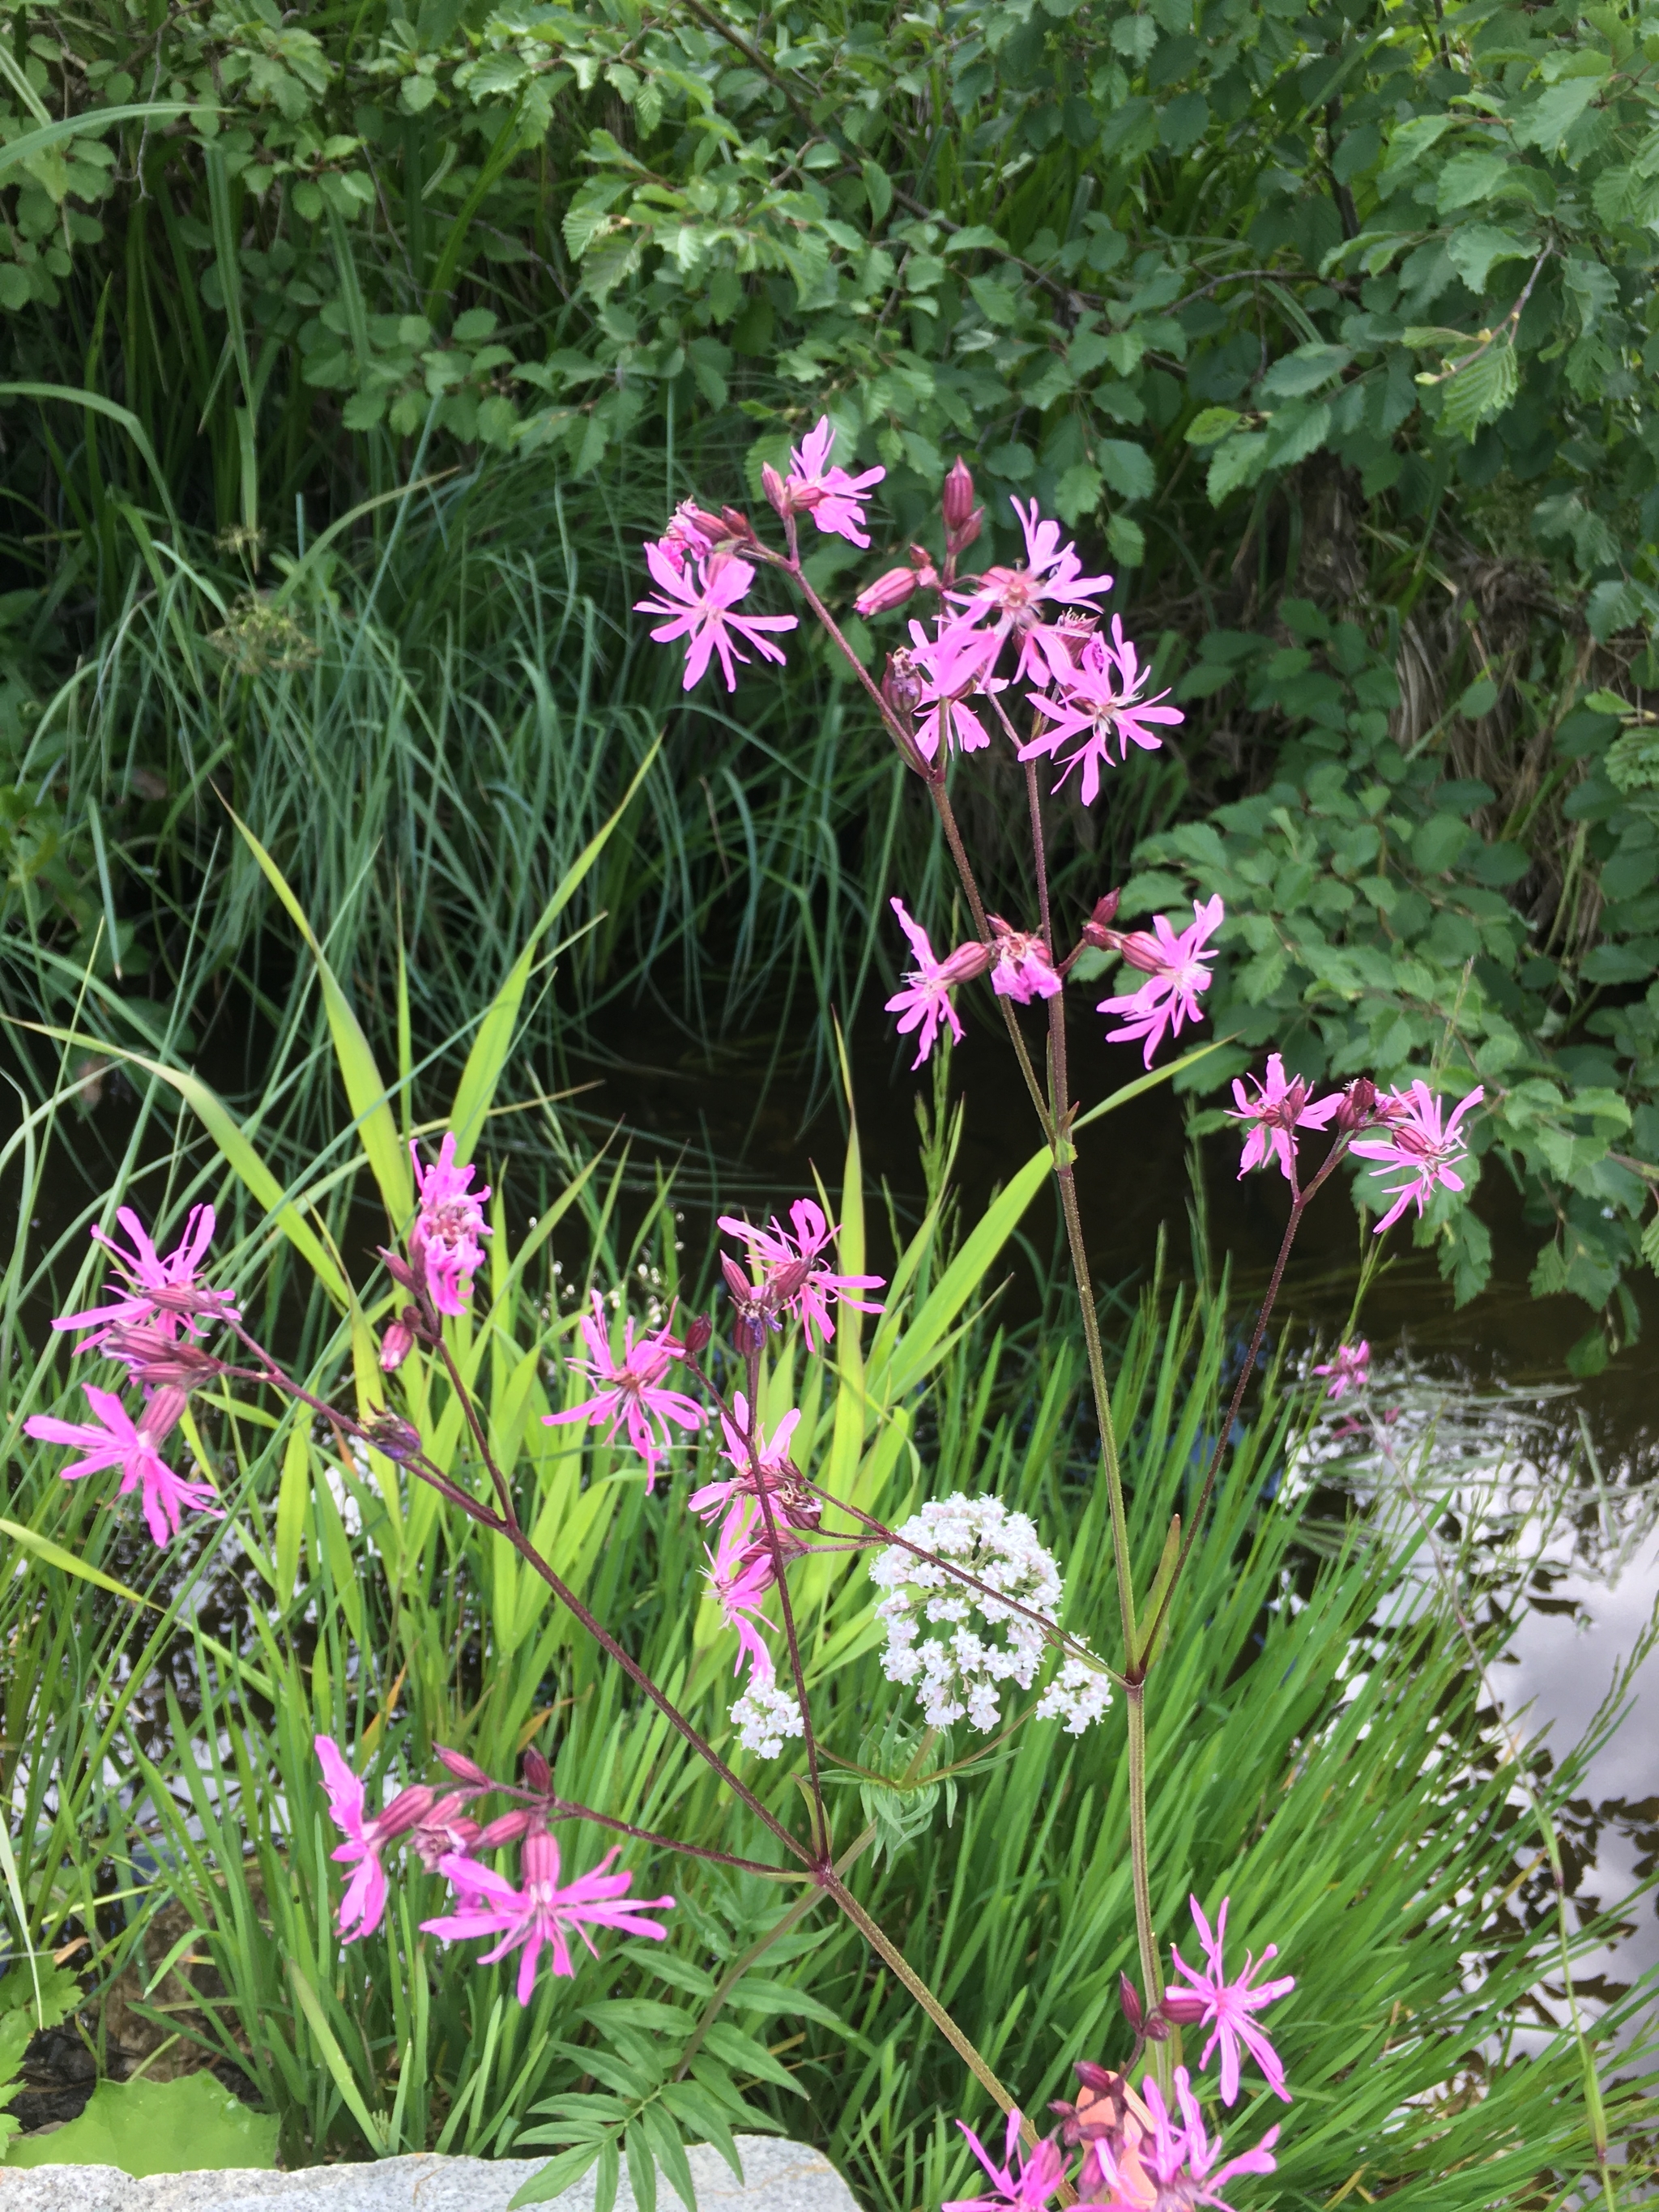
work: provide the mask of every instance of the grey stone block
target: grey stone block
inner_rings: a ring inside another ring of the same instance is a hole
[[[488,2160],[421,2154],[374,2163],[313,2168],[287,2173],[230,2169],[134,2179],[112,2166],[62,2166],[0,2172],[0,2212],[503,2212],[519,2187],[546,2165],[547,2159]],[[708,2147],[691,2147],[689,2154],[701,2212],[859,2212],[846,2183],[822,2153],[779,2138],[744,2135],[735,2138],[746,2177],[740,2185],[717,2152]],[[550,2203],[549,2212],[592,2212],[595,2179],[591,2175]],[[680,2201],[659,2168],[658,2212],[681,2212]],[[636,2212],[625,2167],[616,2212]]]

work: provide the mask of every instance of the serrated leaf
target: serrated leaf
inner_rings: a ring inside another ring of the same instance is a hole
[[[1085,463],[1073,464],[1064,471],[1056,485],[1054,504],[1061,520],[1070,527],[1074,527],[1084,517],[1096,511],[1104,489],[1100,471]]]
[[[1156,486],[1156,474],[1152,459],[1143,447],[1130,441],[1101,438],[1095,443],[1095,460],[1108,486],[1122,500],[1137,501],[1150,497]]]
[[[1642,1256],[1656,1274],[1659,1274],[1659,1212],[1656,1213],[1642,1234],[1640,1243]]]
[[[1214,444],[1233,429],[1243,418],[1237,410],[1223,406],[1212,406],[1201,410],[1190,423],[1185,434],[1185,442],[1200,446]]]
[[[1310,343],[1301,346],[1273,363],[1261,380],[1260,389],[1264,398],[1276,400],[1304,397],[1322,388],[1348,366],[1352,357],[1347,348],[1322,343]]]
[[[1145,563],[1146,550],[1146,535],[1139,524],[1129,516],[1120,513],[1111,516],[1107,522],[1105,533],[1108,548],[1113,560],[1123,568],[1138,568]]]
[[[1255,483],[1267,464],[1270,440],[1265,433],[1234,433],[1218,446],[1211,460],[1206,477],[1206,493],[1212,507],[1218,507],[1236,490]]]
[[[1447,252],[1461,278],[1471,291],[1478,295],[1484,292],[1490,270],[1503,259],[1532,259],[1536,246],[1504,230],[1486,224],[1473,223],[1458,228],[1447,240]]]
[[[1450,377],[1443,387],[1444,397],[1440,418],[1441,426],[1449,433],[1472,440],[1480,426],[1503,412],[1514,398],[1518,386],[1518,366],[1512,345],[1495,343]]]
[[[1487,198],[1495,186],[1502,182],[1510,167],[1506,155],[1494,150],[1481,149],[1456,155],[1448,161],[1440,174],[1437,195],[1437,209],[1443,216]]]
[[[1269,421],[1269,460],[1275,466],[1291,466],[1310,456],[1324,444],[1331,428],[1331,408],[1327,402],[1296,403],[1278,411]]]

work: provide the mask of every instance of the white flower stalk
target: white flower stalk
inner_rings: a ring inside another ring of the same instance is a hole
[[[963,1717],[981,1732],[991,1733],[1000,1724],[1003,1684],[1030,1689],[1036,1680],[1047,1640],[1038,1622],[957,1579],[945,1567],[895,1545],[882,1551],[871,1567],[872,1578],[884,1593],[875,1610],[887,1633],[883,1668],[890,1681],[915,1686],[927,1724],[942,1729]],[[1057,1623],[1064,1593],[1057,1567],[1027,1516],[1009,1510],[997,1498],[958,1496],[928,1503],[897,1532],[902,1538],[1050,1623]],[[1070,1733],[1078,1734],[1103,1713],[1109,1700],[1109,1680],[1078,1659],[1067,1657],[1037,1705],[1038,1716],[1062,1719]]]
[[[781,1753],[786,1739],[804,1737],[805,1723],[799,1703],[793,1693],[781,1689],[774,1678],[761,1679],[757,1672],[752,1675],[749,1686],[731,1708],[729,1718],[738,1729],[740,1743],[760,1757],[774,1759]]]

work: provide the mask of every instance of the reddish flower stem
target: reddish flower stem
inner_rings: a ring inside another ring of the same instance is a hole
[[[771,1498],[771,1486],[763,1474],[760,1462],[758,1413],[760,1354],[757,1348],[747,1353],[748,1419],[745,1439],[771,1554],[782,1620],[802,1722],[813,1815],[815,1860],[828,1861],[829,1826],[821,1785],[817,1748],[793,1607],[787,1584],[787,1565]]]

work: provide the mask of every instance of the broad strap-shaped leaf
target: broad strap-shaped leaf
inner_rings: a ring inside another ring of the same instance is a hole
[[[663,739],[660,733],[650,746],[615,810],[564,872],[521,951],[480,1023],[457,1087],[450,1118],[459,1158],[469,1159],[478,1142],[512,1044],[538,945],[581,885],[623,818],[656,759]]]
[[[246,825],[233,811],[232,819],[301,934],[317,966],[331,1036],[356,1125],[394,1231],[402,1231],[414,1210],[414,1182],[410,1158],[403,1145],[390,1103],[391,1091],[381,1078],[370,1045],[297,898],[272,858]]]

